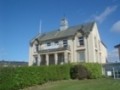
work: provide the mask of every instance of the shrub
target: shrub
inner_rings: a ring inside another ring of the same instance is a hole
[[[81,65],[75,65],[75,66],[71,68],[70,73],[72,79],[86,79],[90,78],[90,73],[85,66]]]
[[[81,64],[73,65],[73,66],[70,71],[71,78],[74,79],[82,79],[86,78],[87,80],[87,78],[94,79],[101,78],[102,76],[101,65],[97,63],[79,63]]]

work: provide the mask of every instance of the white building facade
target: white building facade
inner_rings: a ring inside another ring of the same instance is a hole
[[[76,63],[80,62],[91,63],[106,63],[107,57],[107,50],[105,45],[103,44],[98,31],[97,24],[94,22],[92,22],[80,25],[69,27],[68,24],[67,20],[64,17],[61,21],[61,24],[59,29],[57,30],[36,36],[35,38],[30,41],[29,52],[29,66],[36,65],[40,66],[41,65],[51,65],[55,64],[55,65],[59,64],[70,63]]]

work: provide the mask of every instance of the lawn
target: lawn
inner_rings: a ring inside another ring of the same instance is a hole
[[[43,85],[41,85],[30,87],[22,90],[120,90],[120,80],[108,79],[96,79],[92,80],[68,80],[64,81],[50,82]]]

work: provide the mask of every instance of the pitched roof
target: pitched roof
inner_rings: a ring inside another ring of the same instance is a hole
[[[49,32],[45,34],[41,35],[40,36],[35,39],[38,39],[40,41],[44,41],[58,39],[67,37],[74,36],[76,33],[77,32],[79,31],[84,33],[85,34],[89,34],[91,31],[95,22],[89,22],[91,23],[87,23],[80,25],[78,25],[70,27],[66,30],[61,31],[58,29],[54,31]]]
[[[115,48],[119,48],[120,46],[120,44],[119,44],[115,46]]]

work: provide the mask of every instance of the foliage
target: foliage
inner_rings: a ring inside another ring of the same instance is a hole
[[[70,73],[72,79],[89,79],[90,77],[90,73],[86,67],[80,64],[78,65],[76,65],[71,68]]]
[[[59,65],[55,66],[48,66],[34,67],[36,66],[32,67],[23,67],[11,68],[13,67],[1,68],[0,71],[0,90],[17,90],[21,88],[27,87],[32,85],[41,84],[42,84],[49,81],[54,81],[59,80],[70,79],[69,71],[70,69],[69,65]]]
[[[102,66],[100,64],[96,63],[84,63],[81,65],[83,65],[87,68],[90,73],[90,78],[93,79],[101,78],[102,76]]]
[[[71,68],[70,73],[72,79],[86,79],[84,78],[89,79],[89,78],[92,79],[101,78],[102,76],[101,65],[97,63],[82,63],[75,65]]]
[[[44,66],[36,67],[38,66],[26,67],[15,67],[17,68],[11,67],[4,67],[6,68],[0,67],[0,90],[17,90],[22,88],[45,83],[49,81],[63,80],[67,80],[70,79],[70,75],[72,75],[72,78],[76,78],[77,75],[77,79],[94,78],[98,78],[102,77],[101,70],[101,66],[100,64],[84,63],[81,65],[67,65],[69,64],[63,65],[58,65],[48,66]],[[78,74],[75,73],[77,72]],[[75,70],[74,68],[75,66]]]

